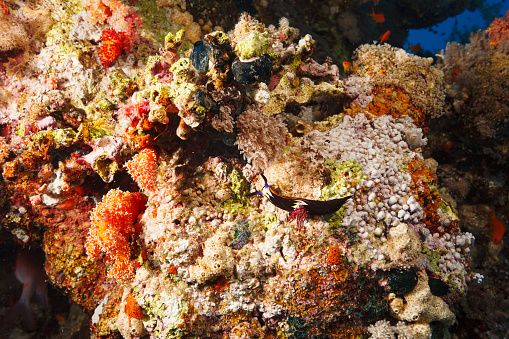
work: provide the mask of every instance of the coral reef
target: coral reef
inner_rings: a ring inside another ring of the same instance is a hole
[[[474,236],[461,228],[452,196],[439,188],[440,165],[422,154],[428,143],[428,124],[444,112],[444,83],[452,81],[449,65],[438,71],[430,58],[422,58],[386,44],[367,44],[358,46],[349,76],[344,79],[331,58],[321,63],[312,58],[318,38],[294,28],[286,17],[269,26],[244,13],[228,33],[195,11],[200,6],[206,7],[211,20],[218,17],[205,3],[177,1],[144,1],[132,6],[117,0],[89,0],[67,4],[49,1],[54,25],[43,8],[38,16],[21,17],[21,9],[0,19],[13,23],[6,39],[18,41],[0,50],[0,131],[0,152],[3,180],[0,190],[2,236],[43,248],[47,258],[45,266],[50,282],[90,314],[91,336],[135,338],[238,337],[294,338],[317,337],[351,338],[371,335],[375,338],[446,336],[456,317],[452,312],[476,276],[470,269]],[[271,191],[293,202],[308,198],[323,207],[327,200],[343,199],[341,208],[313,214],[298,204],[282,210],[262,196],[245,196],[264,187],[259,174],[264,174],[272,185]],[[496,259],[501,253],[497,244],[490,252]],[[469,191],[459,182],[455,193]],[[352,16],[344,25],[357,26]]]

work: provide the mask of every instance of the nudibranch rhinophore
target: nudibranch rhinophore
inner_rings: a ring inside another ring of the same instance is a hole
[[[265,176],[261,174],[265,184],[263,190],[247,194],[246,196],[258,195],[262,195],[268,198],[269,201],[277,207],[290,212],[293,212],[301,208],[305,209],[308,214],[315,215],[323,215],[335,212],[341,208],[352,195],[337,199],[332,199],[323,201],[301,198],[297,198],[280,195],[275,192],[271,185],[269,185]]]

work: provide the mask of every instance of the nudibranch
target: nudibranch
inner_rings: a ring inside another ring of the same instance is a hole
[[[300,198],[296,198],[277,194],[267,180],[265,176],[261,174],[264,181],[264,188],[260,191],[250,193],[245,196],[260,195],[264,195],[273,204],[277,207],[287,211],[291,212],[288,221],[297,220],[298,229],[300,229],[305,218],[307,218],[307,214],[314,215],[323,215],[335,212],[341,208],[352,195],[337,199],[332,199],[323,201]]]

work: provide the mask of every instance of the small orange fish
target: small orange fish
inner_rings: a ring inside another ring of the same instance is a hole
[[[409,42],[409,48],[407,48],[415,53],[419,52],[421,50],[421,46],[419,42],[417,45],[411,45]]]
[[[391,32],[390,30],[389,30],[384,33],[384,34],[380,36],[379,41],[380,39],[380,43],[382,43],[388,40]]]
[[[492,222],[492,231],[491,229],[492,242],[497,245],[500,243],[506,231],[506,227],[504,223],[496,217],[494,210],[492,208],[492,212],[489,216]]]
[[[369,14],[372,18],[375,23],[381,23],[385,22],[385,18],[383,13],[375,13],[373,8],[372,14]]]
[[[351,62],[345,61],[342,62],[342,63],[344,70],[345,73],[348,73],[350,70],[351,66]]]

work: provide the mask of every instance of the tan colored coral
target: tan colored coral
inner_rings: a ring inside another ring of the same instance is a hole
[[[28,34],[22,21],[16,17],[4,15],[0,17],[0,27],[4,27],[0,31],[0,59],[2,56],[2,54],[11,52],[12,56],[17,52],[25,49],[29,42]]]
[[[432,322],[446,329],[453,324],[455,320],[455,316],[451,311],[446,303],[440,298],[432,294],[429,287],[427,274],[423,271],[418,272],[418,283],[413,289],[402,297],[394,297],[389,303],[391,315],[396,319],[408,322],[408,324],[415,333],[414,339],[427,338],[431,338],[431,329],[429,325]]]
[[[203,252],[203,257],[198,260],[196,265],[189,267],[189,276],[191,281],[195,281],[199,283],[202,283],[220,276],[229,276],[233,273],[234,261],[233,252],[231,248],[225,245],[228,238],[228,233],[224,232],[220,232],[206,240]]]
[[[387,237],[387,241],[384,245],[382,249],[387,255],[389,260],[388,267],[408,268],[414,266],[423,256],[420,249],[422,249],[420,239],[413,229],[409,228],[406,224],[401,223],[398,225],[390,229]]]
[[[25,50],[29,43],[34,39],[45,34],[49,29],[53,23],[53,20],[48,9],[43,9],[33,10],[25,6],[20,9],[15,16],[13,15],[4,15],[0,16],[0,27],[3,27],[0,31],[0,62],[6,62],[8,59]]]
[[[32,38],[35,38],[46,34],[54,22],[51,16],[50,10],[46,8],[43,8],[35,10],[29,8],[25,6],[26,7],[21,8],[20,11],[26,22],[26,26],[29,33]]]
[[[233,33],[232,40],[234,43],[238,43],[243,40],[251,33],[256,31],[261,33],[266,31],[265,25],[249,15],[248,13],[243,13],[240,18],[238,22],[235,26]]]
[[[413,103],[424,112],[432,117],[437,117],[442,115],[445,102],[444,81],[444,73],[432,65],[434,59],[430,58],[424,58],[408,53],[402,49],[393,47],[388,44],[377,45],[373,44],[365,44],[358,47],[355,53],[356,57],[353,65],[357,70],[355,75],[362,76],[370,76],[372,84],[380,86],[395,86],[403,89],[409,94]]]
[[[288,130],[282,116],[272,116],[264,115],[260,108],[253,105],[248,107],[237,119],[237,124],[239,131],[235,144],[248,162],[252,164],[255,169],[260,170],[265,170],[271,162],[275,161],[281,154],[284,149]]]
[[[203,36],[200,25],[196,22],[194,22],[193,16],[187,11],[182,12],[177,10],[173,10],[170,19],[174,24],[178,24],[184,26],[185,34],[185,38],[193,43],[197,41],[202,39]]]

